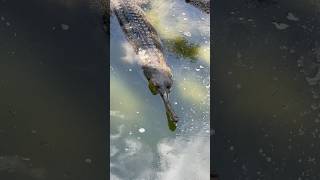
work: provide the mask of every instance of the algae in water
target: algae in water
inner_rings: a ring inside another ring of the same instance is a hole
[[[188,42],[186,38],[182,37],[177,37],[177,38],[166,40],[168,44],[169,49],[173,52],[179,57],[186,58],[193,60],[196,60],[198,55],[200,46],[194,43],[192,43]]]

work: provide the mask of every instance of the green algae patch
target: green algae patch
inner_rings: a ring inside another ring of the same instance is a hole
[[[180,37],[176,37],[178,38],[170,39],[166,40],[166,41],[168,44],[169,49],[173,52],[179,57],[183,58],[187,58],[193,60],[193,61],[197,59],[198,53],[199,55],[200,46],[196,44],[188,42],[186,38]]]

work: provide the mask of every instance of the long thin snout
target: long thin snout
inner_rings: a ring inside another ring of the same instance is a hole
[[[169,128],[173,131],[176,129],[176,125],[178,121],[178,117],[177,116],[173,110],[173,109],[169,100],[169,98],[168,93],[164,91],[165,92],[160,92],[160,95],[163,101],[165,106],[166,112]]]

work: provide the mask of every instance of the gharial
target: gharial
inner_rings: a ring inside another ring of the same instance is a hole
[[[149,0],[111,0],[110,7],[112,13],[116,16],[121,27],[128,41],[133,48],[139,59],[138,62],[142,69],[144,74],[148,81],[149,90],[155,95],[159,93],[164,103],[169,127],[171,130],[175,130],[178,121],[178,117],[173,110],[173,109],[169,100],[169,96],[173,83],[172,69],[167,64],[160,39],[157,32],[147,19],[138,3],[143,1],[145,2]],[[186,1],[208,13],[209,3],[205,4],[201,2],[211,2],[208,0],[195,0],[191,1]],[[109,18],[110,12],[106,12],[105,18]],[[201,1],[200,5],[196,3]]]

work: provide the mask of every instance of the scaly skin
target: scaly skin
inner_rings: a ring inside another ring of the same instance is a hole
[[[112,10],[115,14],[129,42],[132,46],[138,55],[140,59],[138,62],[138,64],[145,68],[159,68],[164,71],[171,75],[171,69],[167,64],[164,57],[161,45],[161,42],[155,29],[151,25],[145,17],[143,11],[136,5],[132,1],[128,0],[112,0],[111,6]]]

